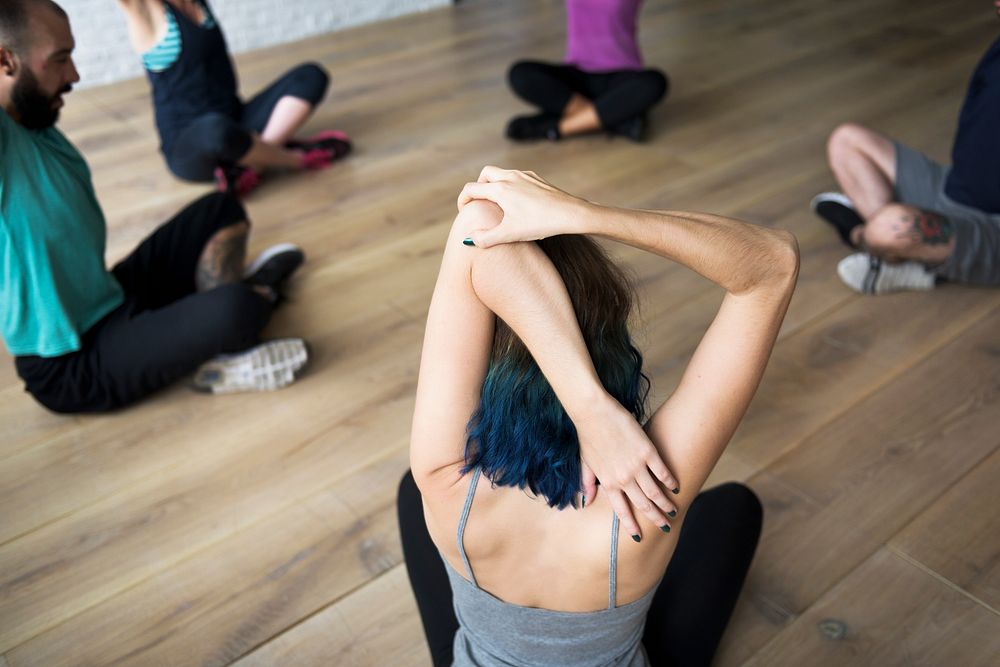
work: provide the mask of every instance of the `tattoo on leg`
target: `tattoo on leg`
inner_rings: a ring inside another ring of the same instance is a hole
[[[204,250],[198,264],[196,271],[196,284],[198,291],[206,291],[225,284],[237,283],[242,280],[245,263],[247,233],[242,231],[218,234],[209,241]]]
[[[904,215],[905,231],[901,230],[902,234],[916,243],[935,246],[948,244],[953,235],[953,223],[947,218],[934,212],[919,211],[916,215]]]

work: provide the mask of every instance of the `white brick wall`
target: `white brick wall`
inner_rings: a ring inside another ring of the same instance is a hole
[[[209,0],[223,27],[231,50],[237,53],[405,14],[451,4],[451,0]],[[141,75],[142,71],[138,58],[130,48],[123,18],[115,0],[57,0],[69,15],[77,45],[74,58],[81,75],[80,87],[92,86]]]

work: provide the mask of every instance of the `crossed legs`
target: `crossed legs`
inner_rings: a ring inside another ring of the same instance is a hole
[[[182,131],[169,149],[167,156],[168,165],[174,174],[187,180],[208,181],[213,179],[217,167],[230,168],[239,167],[262,171],[270,167],[301,169],[325,166],[348,151],[350,145],[342,134],[339,139],[326,138],[326,143],[343,145],[333,146],[323,145],[323,155],[309,155],[313,142],[295,141],[295,133],[306,122],[326,93],[329,77],[319,65],[310,63],[295,67],[247,102],[240,118],[234,118],[222,113],[208,113],[195,120]]]
[[[923,210],[915,206],[894,202],[896,179],[896,151],[894,143],[886,136],[857,124],[844,124],[835,129],[829,139],[827,147],[829,164],[842,191],[853,204],[864,222],[850,231],[850,239],[853,244],[891,262],[911,260],[931,265],[943,263],[950,256],[955,244],[953,225],[950,220],[935,212]]]
[[[625,71],[598,73],[585,72],[573,66],[531,61],[520,61],[512,66],[508,73],[509,83],[514,93],[523,100],[537,107],[542,113],[537,116],[515,118],[508,127],[508,137],[515,139],[557,138],[587,133],[603,129],[627,135],[634,139],[640,139],[641,130],[632,129],[637,123],[641,126],[643,115],[666,94],[668,83],[666,76],[657,70]]]

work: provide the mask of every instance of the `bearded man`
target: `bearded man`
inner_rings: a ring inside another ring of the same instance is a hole
[[[257,337],[269,319],[284,283],[304,259],[302,251],[288,243],[270,248],[247,267],[245,261],[249,224],[244,209],[232,196],[216,193],[195,201],[148,237],[131,254],[108,271],[104,264],[106,224],[93,187],[90,171],[81,154],[55,126],[66,95],[80,79],[72,58],[75,44],[66,13],[52,0],[4,0],[0,5],[0,336],[15,359],[16,370],[35,400],[53,411],[69,413],[103,411],[125,406],[193,372],[195,388],[212,393],[272,389],[291,383],[308,358],[302,339],[288,339],[260,344]]]

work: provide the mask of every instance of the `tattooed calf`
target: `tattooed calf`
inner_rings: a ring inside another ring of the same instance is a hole
[[[914,215],[903,215],[902,219],[905,224],[900,228],[901,236],[909,239],[916,243],[920,243],[934,246],[947,244],[951,239],[954,232],[952,222],[947,218],[937,213],[928,211],[921,211]]]
[[[220,285],[239,282],[242,278],[242,274],[245,263],[247,236],[246,227],[241,228],[225,229],[214,237],[205,248],[196,269],[196,286],[199,291],[207,291]]]

